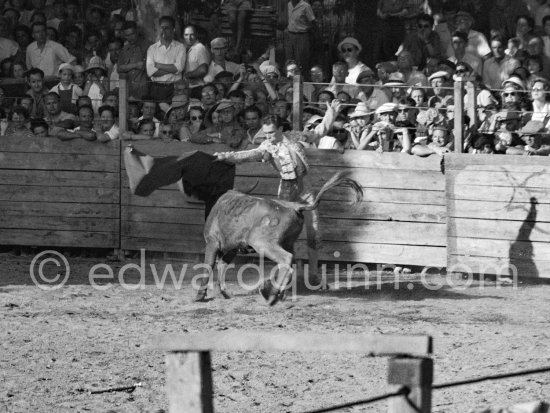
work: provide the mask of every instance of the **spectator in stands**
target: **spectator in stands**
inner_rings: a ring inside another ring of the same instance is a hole
[[[290,0],[288,3],[288,23],[287,30],[288,34],[286,48],[286,59],[295,61],[303,74],[310,70],[312,52],[311,39],[310,37],[316,26],[316,22],[315,15],[309,3],[304,0]]]
[[[532,82],[531,91],[531,96],[533,107],[533,113],[530,120],[542,122],[544,126],[548,129],[550,125],[550,103],[548,100],[548,94],[550,90],[549,83],[547,79],[542,78],[538,78]]]
[[[426,99],[426,93],[424,89],[420,87],[414,87],[408,90],[408,96],[415,102],[415,106],[418,108],[422,108],[426,107],[427,104]]]
[[[204,122],[205,117],[205,113],[204,109],[200,106],[195,105],[189,108],[189,120],[187,124],[183,124],[180,128],[178,132],[178,136],[180,141],[184,141],[186,142],[190,140],[191,136],[206,128]]]
[[[82,32],[83,28],[82,22],[79,15],[80,5],[79,0],[67,0],[65,8],[65,17],[59,25],[58,30],[60,34],[61,38],[63,38],[67,35],[69,27],[76,26]]]
[[[72,64],[76,64],[76,58],[68,52],[64,46],[56,42],[52,41],[46,39],[46,24],[38,22],[32,25],[32,33],[35,41],[28,46],[26,52],[26,64],[28,68],[40,68],[46,76],[52,76],[57,74],[60,64],[64,62]]]
[[[520,49],[526,49],[530,39],[534,36],[533,29],[534,31],[534,20],[531,16],[525,15],[519,15],[516,19],[515,37],[519,38],[521,43],[520,45]]]
[[[48,93],[48,89],[44,85],[44,73],[41,69],[37,68],[33,68],[27,71],[26,77],[26,81],[29,87],[27,94],[33,98],[33,105],[29,113],[33,117],[40,118],[44,117],[45,112],[44,99],[45,95]]]
[[[482,59],[478,56],[471,53],[467,51],[468,40],[468,36],[464,33],[459,31],[455,31],[452,35],[451,41],[451,45],[453,50],[453,55],[449,57],[449,60],[456,64],[460,62],[464,62],[468,64],[477,74],[482,74],[483,63]]]
[[[108,90],[112,91],[117,90],[118,92],[119,84],[119,78],[118,66],[119,56],[122,49],[123,43],[122,39],[116,38],[111,38],[107,43],[108,54],[106,60],[109,64],[107,65],[108,75],[107,73],[108,83]]]
[[[545,133],[545,126],[543,122],[539,121],[535,121],[531,120],[518,132],[525,145],[523,148],[511,148],[505,153],[510,155],[547,156],[550,154],[550,145],[542,145],[542,134]]]
[[[192,136],[190,140],[191,142],[203,144],[215,142],[225,144],[234,149],[240,148],[242,144],[246,144],[246,134],[244,130],[239,124],[236,119],[234,105],[229,99],[222,99],[214,111],[219,114],[219,123],[200,132]]]
[[[127,76],[128,95],[137,99],[141,99],[146,94],[148,89],[146,67],[145,63],[147,54],[147,50],[139,40],[137,30],[137,25],[133,20],[125,23],[123,30],[123,35],[126,42],[119,54],[117,66],[117,71]]]
[[[227,39],[219,37],[212,40],[210,44],[211,54],[212,52],[212,59],[209,65],[207,74],[204,77],[204,82],[208,83],[212,82],[217,74],[223,71],[227,71],[235,75],[239,75],[240,66],[239,64],[226,60],[227,48]]]
[[[26,138],[34,136],[29,127],[29,114],[27,110],[21,106],[13,107],[9,116],[9,125],[5,132],[5,137],[14,136],[18,136]]]
[[[417,68],[412,66],[412,58],[410,52],[407,50],[403,50],[398,53],[397,57],[397,61],[398,71],[403,74],[405,83],[411,86],[428,86],[428,81],[425,75],[421,72],[415,69]]]
[[[516,59],[504,54],[504,41],[502,37],[498,36],[494,36],[491,40],[492,57],[491,57],[485,61],[483,69],[483,81],[490,89],[498,89],[503,81],[509,77],[514,70],[520,66],[520,62]]]
[[[356,105],[355,110],[348,115],[350,122],[342,127],[349,132],[351,141],[356,149],[363,149],[367,146],[362,144],[371,131],[370,118],[371,120],[371,113],[365,102],[361,102]]]
[[[150,91],[150,95],[155,101],[162,102],[170,102],[174,92],[174,83],[181,79],[182,73],[186,64],[186,53],[185,46],[174,39],[175,21],[171,16],[164,16],[159,19],[160,32],[160,40],[149,47],[147,51],[146,68],[147,74],[152,80]]]
[[[120,133],[119,128],[115,120],[115,109],[108,105],[104,105],[99,108],[99,122],[96,122],[95,128],[97,136],[97,140],[101,142],[109,142],[116,139],[120,138]]]
[[[47,26],[53,28],[57,31],[59,31],[59,26],[65,17],[65,4],[64,0],[54,0],[52,7],[52,16],[47,21]]]
[[[73,114],[62,110],[60,102],[60,96],[55,92],[49,92],[44,99],[46,111],[44,118],[51,128],[49,134],[52,136],[58,136],[54,129],[59,128],[67,130],[74,129],[76,125],[77,118]]]
[[[37,137],[48,137],[50,136],[48,131],[49,129],[48,123],[41,119],[31,119],[30,125],[30,129],[34,136]]]
[[[415,33],[406,37],[399,50],[405,50],[409,52],[411,56],[412,65],[422,70],[424,67],[429,57],[439,59],[442,57],[444,50],[442,50],[441,42],[438,34],[433,31],[434,22],[433,17],[427,14],[420,14],[416,20],[417,29]]]
[[[341,54],[343,61],[348,65],[348,73],[345,79],[345,83],[352,84],[357,83],[357,78],[360,73],[366,70],[370,70],[371,69],[359,60],[359,54],[362,50],[362,47],[358,40],[352,37],[345,37],[338,45],[338,49]]]
[[[83,90],[73,82],[74,70],[73,66],[67,63],[60,64],[59,71],[60,82],[49,91],[57,93],[60,98],[60,104],[61,110],[71,113],[75,112],[77,98],[83,94]]]
[[[310,70],[309,75],[309,80],[313,83],[308,83],[304,84],[304,93],[309,102],[316,102],[317,97],[321,90],[325,89],[326,85],[322,83],[326,82],[325,74],[322,68],[318,65],[314,65]]]
[[[380,88],[374,86],[376,82],[376,74],[370,69],[368,69],[359,74],[357,78],[357,98],[366,104],[369,110],[374,111],[383,104],[389,101],[387,94],[383,92]]]
[[[152,96],[144,96],[143,99],[141,111],[142,115],[138,118],[138,122],[144,119],[152,120],[155,126],[154,131],[154,137],[158,137],[159,127],[160,121],[155,117],[158,109],[157,103]]]
[[[436,154],[442,156],[446,153],[451,152],[453,143],[450,138],[449,130],[445,126],[441,125],[435,125],[432,130],[431,142],[426,145],[414,145],[411,149],[411,153],[418,156],[428,156],[432,154]]]
[[[14,62],[13,66],[12,67],[12,78],[19,79],[24,79],[27,69],[24,63],[20,62]]]
[[[227,14],[232,34],[232,40],[235,54],[239,55],[242,51],[242,42],[248,15],[253,11],[253,2],[249,0],[225,0],[222,4],[223,11]]]
[[[138,123],[136,133],[130,131],[126,131],[121,134],[122,140],[150,140],[155,138],[155,132],[156,124],[150,119],[141,119]]]
[[[27,27],[28,23],[28,22],[24,24],[21,22],[21,15],[20,11],[12,7],[3,8],[2,17],[5,18],[8,23],[10,27],[14,27],[20,24],[23,27]]]
[[[526,48],[527,52],[529,53],[529,57],[534,57],[538,58],[541,64],[541,71],[540,76],[545,78],[550,79],[550,57],[544,55],[544,42],[540,36],[532,36],[527,43]]]
[[[85,71],[86,81],[85,86],[83,90],[83,94],[90,97],[95,114],[101,105],[103,97],[106,93],[108,89],[107,71],[103,61],[100,56],[93,56],[89,63],[89,64]]]
[[[398,103],[400,99],[406,97],[407,90],[405,82],[405,79],[403,74],[399,72],[395,72],[390,75],[387,82],[384,84],[385,90],[389,91],[390,97],[390,102]]]
[[[459,11],[455,16],[454,23],[455,21],[455,30],[468,34],[468,39],[466,51],[482,59],[486,57],[491,51],[491,49],[484,34],[472,29],[474,22],[472,15],[464,11]],[[453,54],[452,45],[447,50],[447,56],[452,56]]]
[[[8,37],[9,35],[9,26],[7,20],[4,18],[0,18],[0,61],[10,57],[15,58],[21,58],[21,50],[19,46],[15,41]]]
[[[429,81],[433,91],[434,96],[430,97],[428,101],[428,106],[431,107],[440,108],[446,105],[448,100],[452,98],[453,95],[449,88],[451,86],[449,82],[449,76],[447,72],[443,71],[439,71],[429,76]]]
[[[96,131],[93,129],[94,111],[91,105],[84,104],[78,108],[78,125],[75,129],[67,131],[69,133],[58,133],[57,137],[63,140],[69,140],[77,138],[81,138],[90,141],[95,141],[97,138]]]
[[[200,98],[201,94],[201,88],[205,83],[203,79],[208,72],[210,61],[210,55],[207,49],[197,38],[196,27],[189,25],[184,28],[184,42],[187,49],[187,58],[185,62],[184,78],[188,80],[189,84],[189,94],[190,98]]]
[[[524,96],[523,90],[525,90],[524,82],[519,78],[512,76],[504,81],[502,84],[501,101],[503,106],[510,103],[515,103],[519,104],[522,100]]]
[[[201,90],[201,99],[200,99],[202,107],[206,112],[211,108],[217,103],[217,99],[218,91],[214,84],[210,83],[203,86]]]
[[[336,61],[332,66],[332,72],[333,76],[332,80],[329,85],[326,89],[332,93],[336,96],[339,92],[344,91],[349,94],[354,96],[357,94],[355,85],[349,84],[346,81],[349,75],[349,71],[347,63],[342,61]]]
[[[260,144],[265,140],[265,137],[261,130],[261,124],[262,114],[259,108],[255,106],[251,106],[246,108],[244,112],[244,116],[246,127],[246,135],[247,143],[246,147],[256,146]]]

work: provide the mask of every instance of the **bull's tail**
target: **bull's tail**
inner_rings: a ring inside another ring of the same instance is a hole
[[[352,203],[352,206],[362,201],[363,197],[363,191],[361,187],[358,182],[348,177],[349,174],[346,172],[339,172],[331,177],[323,186],[318,193],[312,202],[307,204],[299,204],[297,211],[308,211],[313,210],[317,208],[324,193],[337,186],[342,186],[352,188],[355,198]]]

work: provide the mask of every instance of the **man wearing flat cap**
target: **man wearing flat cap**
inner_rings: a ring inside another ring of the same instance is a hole
[[[468,38],[468,42],[466,50],[476,56],[483,59],[491,52],[487,38],[482,33],[472,29],[474,23],[474,19],[470,13],[463,11],[459,11],[455,16],[454,22],[456,30],[467,34]],[[453,52],[452,45],[449,45],[447,52],[447,56],[452,56]]]
[[[451,44],[453,51],[453,55],[448,57],[450,61],[456,64],[459,62],[464,62],[470,65],[475,73],[482,75],[482,70],[483,64],[482,59],[475,55],[467,51],[468,41],[468,36],[463,32],[459,31],[455,31],[452,35],[451,40]]]
[[[237,63],[226,60],[226,55],[228,50],[227,39],[220,37],[212,40],[210,44],[211,55],[212,59],[209,65],[208,72],[204,78],[204,82],[207,83],[213,82],[216,75],[221,72],[228,72],[238,76],[240,67]]]

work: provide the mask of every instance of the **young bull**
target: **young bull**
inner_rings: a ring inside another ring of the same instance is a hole
[[[316,209],[324,193],[337,186],[346,186],[351,188],[355,195],[354,204],[361,201],[363,196],[362,187],[355,181],[346,177],[344,173],[334,175],[320,190],[312,202],[306,204],[274,199],[269,199],[248,195],[232,190],[221,196],[214,206],[206,221],[204,235],[206,243],[205,264],[213,271],[217,258],[221,257],[224,264],[229,264],[240,249],[251,247],[258,253],[276,262],[279,266],[278,276],[273,280],[266,280],[259,291],[269,305],[274,305],[282,298],[293,274],[292,263],[295,243],[302,230],[304,222],[303,211],[310,211]],[[204,277],[195,299],[197,301],[205,301],[209,277]],[[224,270],[223,265],[218,274],[218,283],[220,291],[225,298],[229,298],[223,278]]]

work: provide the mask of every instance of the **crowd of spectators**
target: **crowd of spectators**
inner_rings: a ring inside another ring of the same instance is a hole
[[[244,25],[253,8],[251,1],[225,0],[220,11],[228,16],[234,36],[205,39],[199,27],[187,25],[174,16],[161,16],[157,42],[145,42],[131,2],[116,11],[91,4],[84,7],[78,0],[6,0],[0,19],[0,71],[2,78],[25,82],[28,89],[23,96],[8,96],[0,87],[1,134],[101,141],[154,139],[188,141],[201,144],[221,143],[236,151],[256,146],[265,140],[261,119],[268,115],[279,115],[284,132],[293,126],[294,77],[299,74],[304,78],[302,119],[303,129],[297,138],[307,147],[402,152],[423,156],[454,151],[454,81],[475,85],[476,96],[466,95],[463,107],[475,110],[475,116],[463,116],[465,134],[463,152],[542,155],[550,154],[550,102],[550,6],[547,0],[494,0],[487,35],[474,29],[475,17],[467,10],[454,10],[443,0],[440,8],[430,7],[434,2],[406,0],[378,0],[377,17],[383,24],[387,38],[382,48],[391,50],[391,58],[369,67],[359,59],[364,45],[350,32],[333,44],[335,58],[330,67],[315,61],[314,35],[318,29],[320,1],[292,0],[288,1],[284,63],[275,61],[271,45],[261,56],[240,60],[251,52],[243,50]],[[121,79],[126,79],[127,130],[120,132],[118,114]]]

